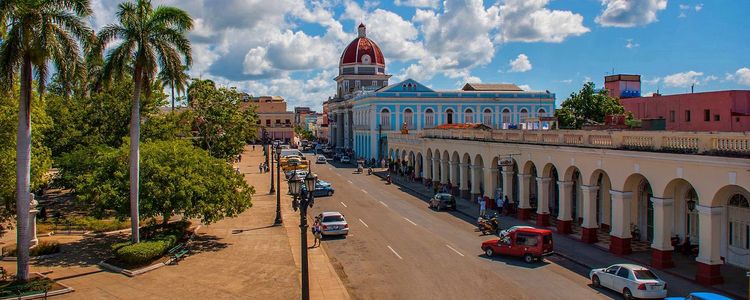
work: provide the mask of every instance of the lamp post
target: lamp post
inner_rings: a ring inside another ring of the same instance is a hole
[[[292,205],[296,212],[299,208],[300,216],[301,263],[302,299],[305,300],[309,299],[309,283],[307,247],[307,231],[308,227],[307,222],[307,208],[313,206],[314,201],[314,197],[313,193],[318,176],[313,174],[309,168],[308,172],[303,181],[294,176],[288,180],[289,186],[289,192],[294,198]],[[304,183],[305,189],[303,194],[302,188]]]
[[[274,225],[281,225],[283,222],[281,215],[280,204],[280,171],[281,167],[280,166],[281,151],[280,143],[275,142],[275,157],[277,164],[276,172],[277,178],[276,177],[278,189],[276,191],[276,215]],[[271,179],[273,183],[273,173]]]
[[[273,176],[273,151],[275,142],[271,143],[269,137],[268,150],[268,159],[267,157],[268,163],[270,176],[270,180],[271,184],[269,194],[273,194],[275,192]]]

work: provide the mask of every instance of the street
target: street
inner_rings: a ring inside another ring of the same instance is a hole
[[[426,202],[395,185],[388,185],[377,177],[354,173],[354,167],[330,164],[313,164],[313,171],[321,179],[332,183],[336,193],[331,197],[316,198],[315,206],[310,211],[311,217],[323,211],[338,211],[345,215],[351,231],[347,238],[324,238],[323,244],[340,276],[355,298],[422,299],[431,298],[452,299],[463,298],[476,299],[484,297],[524,299],[596,299],[618,297],[614,292],[592,289],[586,276],[589,270],[557,256],[551,256],[541,263],[527,264],[518,258],[502,257],[487,258],[479,247],[482,241],[493,238],[475,231],[474,221],[457,212],[437,212],[428,208]]]

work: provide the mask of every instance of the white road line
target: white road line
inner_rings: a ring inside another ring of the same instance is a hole
[[[348,207],[344,202],[340,202],[344,207]]]
[[[352,181],[348,180],[347,181],[348,183],[353,184]]]
[[[446,244],[447,247],[456,253],[463,257],[464,257],[464,254],[463,254],[452,247],[450,245]]]
[[[383,206],[388,207],[388,205],[382,201],[379,201]]]
[[[366,190],[362,189],[361,190],[362,192],[366,194],[368,193]]]
[[[360,219],[359,220],[365,227],[369,228],[369,227],[365,222]]]
[[[387,246],[390,250],[391,251],[400,259],[403,260],[403,259],[391,246]]]
[[[414,225],[417,226],[417,224],[409,219],[404,217],[405,220]]]

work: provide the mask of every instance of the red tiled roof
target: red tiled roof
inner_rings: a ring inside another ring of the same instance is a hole
[[[436,129],[479,129],[488,130],[492,128],[488,126],[481,123],[462,123],[458,124],[443,124],[436,127]]]
[[[362,63],[362,56],[366,54],[370,56],[372,64],[384,66],[385,62],[384,57],[382,52],[377,44],[368,38],[364,37],[360,37],[353,40],[344,50],[341,57],[341,64],[345,64]]]

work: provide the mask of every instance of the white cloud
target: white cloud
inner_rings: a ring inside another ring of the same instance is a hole
[[[380,9],[370,12],[363,9],[355,2],[346,2],[345,10],[341,18],[363,23],[367,26],[367,36],[377,43],[384,53],[387,63],[389,59],[402,60],[410,60],[422,58],[427,54],[424,47],[418,39],[418,31],[411,22],[405,20],[400,16],[390,11]],[[354,35],[349,37],[353,39]]]
[[[700,12],[701,11],[703,7],[703,3],[699,3],[701,4],[698,4],[694,6],[694,10],[697,12]]]
[[[556,10],[552,10],[545,8],[550,0],[506,0],[502,5],[499,3],[491,7],[488,11],[495,19],[500,31],[495,39],[501,41],[544,42],[561,42],[570,36],[579,36],[590,31],[588,28],[583,25],[583,16],[570,11]]]
[[[521,84],[523,85],[518,85],[518,87],[525,91],[531,91],[532,89],[529,85],[525,84]]]
[[[526,72],[531,70],[532,69],[532,65],[528,58],[525,54],[519,54],[516,59],[508,61],[511,67],[510,71],[513,72]]]
[[[739,69],[733,74],[726,74],[726,75],[725,79],[728,81],[732,81],[737,83],[741,85],[750,86],[750,68],[744,67]]]
[[[398,6],[408,6],[412,7],[429,8],[437,8],[439,5],[440,1],[438,0],[394,0],[394,4]]]
[[[584,76],[584,78],[582,82],[582,83],[586,84],[584,83],[592,82],[592,78],[589,76]]]
[[[645,79],[642,80],[643,83],[650,85],[654,85],[658,84],[661,80],[663,78],[657,77],[654,78],[649,80]]]
[[[571,79],[566,79],[558,81],[562,83],[569,84],[573,82],[573,80]]]
[[[689,87],[694,84],[700,84],[704,73],[702,72],[690,71],[672,74],[665,76],[663,79],[664,84],[669,87]]]
[[[602,5],[605,7],[601,15],[597,16],[595,21],[601,25],[606,27],[610,26],[615,27],[631,27],[648,24],[657,21],[657,13],[662,10],[666,9],[667,5],[667,0],[601,0]]]
[[[631,49],[639,47],[640,45],[639,43],[635,43],[634,44],[633,39],[627,39],[627,42],[625,46],[626,48]]]

